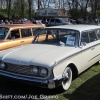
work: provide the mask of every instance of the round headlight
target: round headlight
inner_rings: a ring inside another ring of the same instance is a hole
[[[38,74],[38,68],[34,67],[33,66],[32,73],[37,74]]]
[[[44,68],[43,67],[40,71],[40,75],[42,76],[46,76],[47,74],[47,70]]]
[[[0,68],[3,69],[5,68],[5,63],[1,62],[0,64]]]

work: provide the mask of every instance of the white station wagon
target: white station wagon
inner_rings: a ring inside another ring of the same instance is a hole
[[[34,39],[32,43],[27,45],[21,46],[16,47],[1,51],[0,52],[0,76],[11,79],[27,82],[31,84],[36,85],[40,87],[43,87],[51,89],[52,89],[61,85],[62,89],[66,90],[70,87],[73,77],[74,77],[81,73],[92,65],[100,61],[100,39],[99,41],[100,36],[100,26],[92,25],[63,25],[61,26],[57,26],[49,27],[42,29],[38,30]]]

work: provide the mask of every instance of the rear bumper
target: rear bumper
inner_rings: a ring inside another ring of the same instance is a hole
[[[6,80],[7,79],[8,80],[20,82],[26,84],[32,85],[45,88],[52,89],[59,86],[61,83],[63,79],[63,78],[58,79],[54,78],[46,80],[41,80],[37,79],[29,78],[22,76],[20,76],[20,75],[8,72],[6,72],[2,71],[4,72],[0,71],[0,77],[2,77]]]

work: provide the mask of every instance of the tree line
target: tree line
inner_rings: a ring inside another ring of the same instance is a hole
[[[35,16],[36,9],[50,8],[59,9],[68,10],[72,17],[75,18],[98,18],[96,17],[100,18],[100,0],[0,0],[0,17],[6,17],[10,19],[11,18],[17,17],[21,17],[23,18],[25,17],[30,19]]]

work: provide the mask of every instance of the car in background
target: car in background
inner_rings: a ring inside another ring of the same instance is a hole
[[[0,52],[0,76],[11,79],[13,79],[13,81],[20,81],[26,83],[27,83],[41,87],[45,87],[46,88],[51,89],[55,88],[59,86],[64,90],[67,90],[70,86],[72,82],[72,79],[79,75],[79,74],[83,72],[94,64],[98,62],[99,62],[100,58],[100,26],[94,25],[61,25],[63,26],[58,26],[48,27],[38,30],[36,34],[32,43],[26,45],[8,49]]]
[[[45,18],[47,19],[43,19],[42,22],[47,26],[52,26],[65,25],[69,25],[73,23],[66,21],[62,18]]]
[[[26,25],[28,24],[13,24],[11,25],[6,25],[0,26],[0,50],[2,50],[17,46],[26,44],[31,43],[35,34],[35,31],[41,28],[42,28],[46,27],[44,25],[30,24]]]
[[[29,19],[28,21],[22,22],[22,24],[33,24]]]

